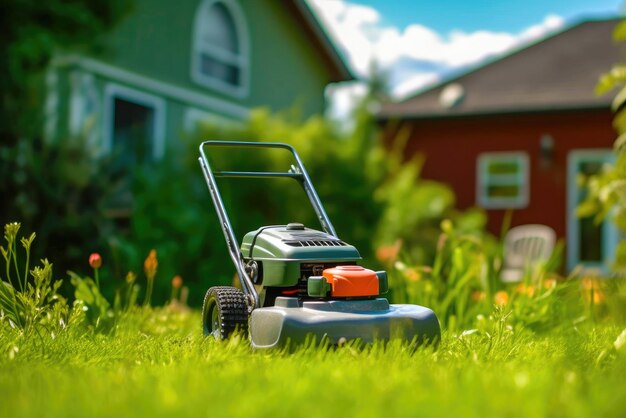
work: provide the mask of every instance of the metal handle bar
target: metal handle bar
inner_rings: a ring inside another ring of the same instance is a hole
[[[259,308],[259,297],[252,281],[246,271],[244,259],[221,197],[216,181],[216,177],[225,178],[278,178],[283,177],[292,178],[298,181],[305,191],[325,232],[336,237],[338,237],[325,211],[299,156],[293,147],[287,144],[259,142],[223,141],[203,141],[199,147],[200,156],[199,161],[215,207],[231,258],[235,266],[251,309]],[[288,172],[250,172],[228,171],[213,171],[211,167],[204,147],[237,147],[260,148],[282,148],[291,152],[298,167],[292,166]]]
[[[299,173],[269,172],[248,172],[226,171],[214,171],[213,173],[216,178],[279,178],[283,177],[296,179],[297,180],[301,180],[303,176]]]

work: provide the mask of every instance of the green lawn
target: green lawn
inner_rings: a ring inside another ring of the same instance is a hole
[[[395,344],[358,349],[350,345],[336,349],[304,348],[290,354],[277,352],[252,352],[246,341],[238,338],[220,343],[202,338],[199,312],[182,313],[166,309],[138,309],[120,319],[115,331],[108,334],[93,333],[82,326],[69,326],[53,338],[49,334],[23,338],[0,331],[2,354],[0,361],[0,417],[135,417],[139,416],[326,417],[352,416],[365,417],[427,416],[456,417],[516,416],[523,417],[560,417],[623,416],[626,409],[626,350],[614,346],[622,330],[615,325],[589,324],[565,327],[549,333],[537,334],[507,326],[506,319],[496,312],[497,318],[485,319],[479,328],[459,336],[445,332],[438,349],[421,349],[414,353],[406,346]]]

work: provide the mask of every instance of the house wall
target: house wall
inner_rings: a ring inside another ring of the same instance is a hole
[[[457,195],[457,207],[462,208],[476,206],[477,157],[483,152],[504,151],[527,151],[530,164],[530,198],[527,208],[513,210],[512,226],[531,223],[547,224],[556,230],[558,237],[566,237],[567,156],[569,151],[576,149],[611,148],[616,135],[611,124],[612,116],[608,110],[488,116],[405,121],[410,128],[410,136],[405,153],[407,158],[417,153],[423,154],[426,158],[421,177],[449,183]],[[488,214],[488,228],[492,233],[500,234],[505,209],[489,209]],[[554,149],[549,163],[543,163],[540,154],[540,140],[546,133],[554,139]],[[397,128],[389,128],[387,132],[387,140],[392,141]]]
[[[302,28],[301,17],[296,17],[294,8],[274,0],[220,0],[242,13],[245,29],[239,33],[247,47],[248,75],[245,89],[235,91],[197,83],[192,77],[192,58],[196,12],[202,0],[175,1],[165,0],[136,0],[133,11],[99,41],[100,48],[87,54],[58,56],[49,71],[54,81],[47,86],[50,103],[58,103],[53,109],[46,109],[46,136],[52,139],[70,136],[86,137],[91,145],[105,152],[111,151],[112,135],[113,98],[123,94],[123,99],[158,108],[154,132],[154,157],[159,158],[167,153],[168,148],[177,146],[179,138],[189,132],[198,118],[210,118],[218,122],[244,121],[251,109],[262,106],[277,111],[298,106],[303,117],[323,113],[325,105],[324,91],[334,71],[327,66],[327,58],[311,40],[309,32]]]
[[[250,68],[249,91],[241,98],[195,83],[190,75],[194,19],[200,1],[136,0],[134,12],[106,37],[103,49],[95,58],[141,75],[159,80],[182,88],[189,89],[249,108],[260,106],[268,106],[275,110],[287,108],[296,103],[300,105],[304,114],[321,113],[324,108],[324,90],[329,81],[329,74],[318,54],[311,46],[295,19],[287,13],[281,3],[273,0],[231,0],[240,6],[247,26]]]

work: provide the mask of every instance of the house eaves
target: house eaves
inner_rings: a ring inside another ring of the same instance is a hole
[[[623,48],[613,42],[612,35],[613,29],[619,19],[609,19],[584,21],[476,67],[459,75],[447,79],[400,102],[384,104],[378,114],[380,120],[409,118],[413,119],[453,117],[494,114],[501,114],[610,108],[611,95],[596,96],[593,92],[599,76],[609,70],[612,65],[620,61]],[[457,91],[457,100],[450,102],[441,99],[452,85]]]

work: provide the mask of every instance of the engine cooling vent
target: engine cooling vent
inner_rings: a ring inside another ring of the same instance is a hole
[[[334,247],[347,246],[348,244],[340,240],[331,240],[325,239],[327,240],[284,240],[283,242],[287,245],[294,247]]]

